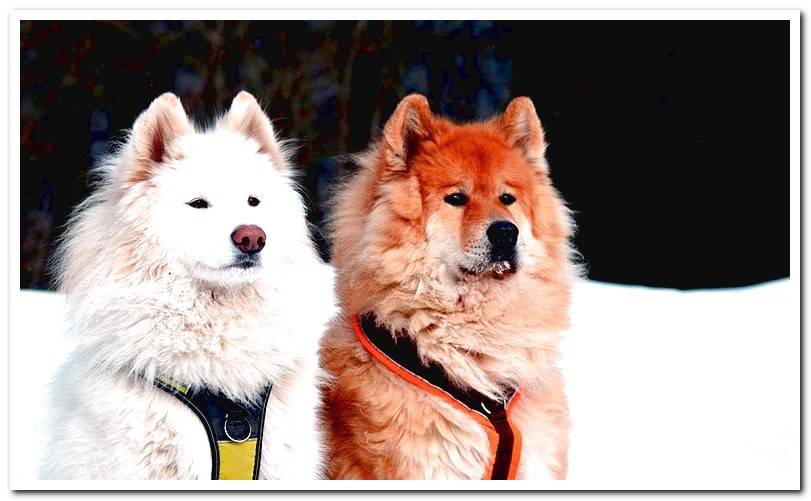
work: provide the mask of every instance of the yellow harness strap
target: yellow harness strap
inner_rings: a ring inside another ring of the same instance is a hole
[[[211,450],[212,462],[211,480],[256,480],[259,474],[265,413],[272,385],[268,385],[261,396],[260,403],[256,404],[234,402],[220,393],[203,388],[191,388],[173,381],[165,376],[156,376],[153,382],[155,386],[177,398],[193,411],[200,420],[206,432]]]
[[[222,441],[218,441],[219,454],[220,458],[220,469],[218,479],[223,480],[249,480],[253,479],[253,473],[255,466],[255,462],[257,455],[257,439],[253,438],[240,443]]]

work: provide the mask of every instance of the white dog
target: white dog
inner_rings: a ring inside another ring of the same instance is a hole
[[[57,375],[51,399],[52,405],[42,477],[62,479],[198,479],[221,478],[306,479],[323,476],[317,353],[320,336],[335,310],[332,270],[320,262],[309,238],[302,201],[293,186],[288,156],[254,97],[244,91],[235,98],[229,111],[208,131],[195,130],[176,95],[168,93],[158,97],[136,121],[127,142],[98,169],[100,180],[93,194],[78,207],[69,224],[55,262],[59,287],[67,296],[68,324],[79,345]]]

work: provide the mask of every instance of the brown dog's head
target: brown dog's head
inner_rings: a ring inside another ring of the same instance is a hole
[[[570,275],[568,239],[570,228],[567,212],[550,183],[544,155],[544,133],[531,100],[524,97],[514,99],[503,114],[487,121],[458,125],[433,114],[424,96],[412,95],[403,99],[384,127],[380,141],[360,157],[362,170],[337,197],[336,215],[333,222],[334,258],[341,282],[356,289],[359,283],[367,295],[380,291],[403,293],[403,297],[423,296],[428,302],[448,303],[473,288],[479,291],[506,289],[522,278],[565,283]],[[347,286],[344,295],[355,295]]]

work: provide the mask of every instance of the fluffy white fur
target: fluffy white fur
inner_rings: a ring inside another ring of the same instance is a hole
[[[179,99],[170,93],[157,98],[136,122],[127,142],[98,168],[99,182],[93,194],[75,210],[55,261],[60,289],[67,295],[69,328],[79,345],[62,368],[53,385],[49,441],[42,470],[43,478],[74,479],[209,479],[211,463],[208,441],[197,417],[179,401],[138,378],[161,374],[183,384],[216,388],[236,400],[252,400],[268,382],[274,385],[267,409],[260,479],[318,478],[322,476],[322,444],[317,387],[320,376],[317,359],[318,340],[335,311],[332,271],[320,262],[309,239],[302,201],[293,186],[288,156],[254,97],[244,92],[236,97],[228,113],[209,130],[197,130],[188,120]],[[248,269],[232,266],[240,254],[229,237],[236,226],[259,225],[268,237],[258,265]],[[210,208],[196,209],[186,204],[197,197],[207,200]],[[249,196],[261,200],[258,206],[248,205]]]

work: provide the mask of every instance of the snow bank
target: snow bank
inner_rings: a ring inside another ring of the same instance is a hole
[[[573,424],[568,484],[581,488],[661,489],[754,488],[799,488],[800,471],[800,361],[799,301],[797,291],[788,279],[748,288],[685,292],[584,282],[576,286],[572,313],[573,327],[564,337],[562,366],[566,374]],[[45,441],[41,421],[48,382],[71,346],[63,334],[63,300],[54,293],[22,291],[14,303],[12,337],[12,414],[15,437],[30,437],[13,441],[12,479],[24,481],[36,478],[37,461]],[[15,420],[16,410],[25,409],[25,415]]]

